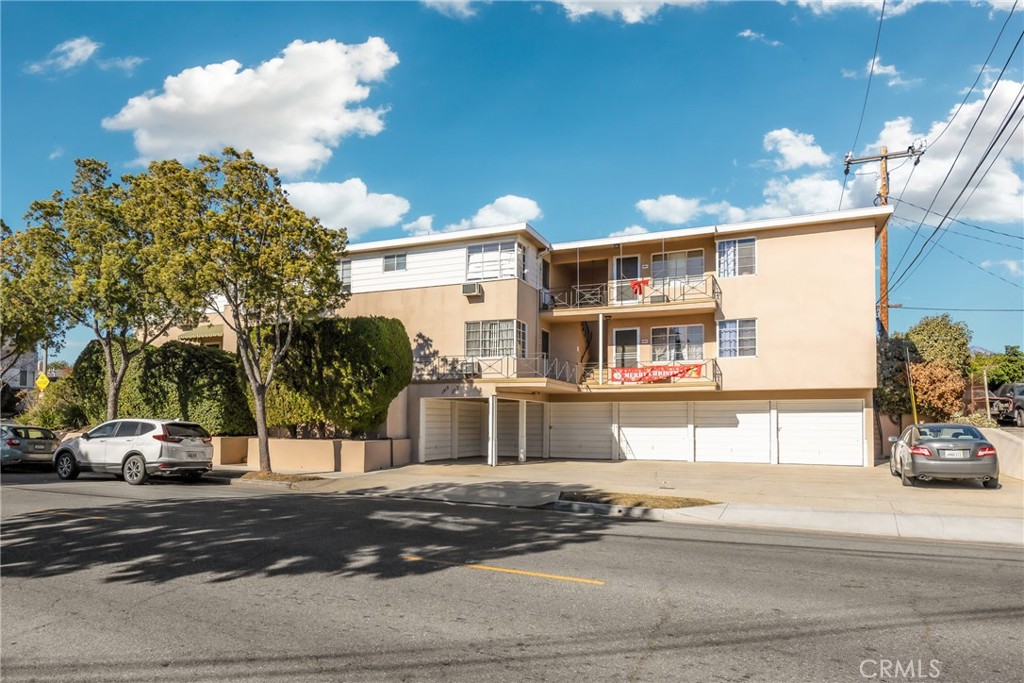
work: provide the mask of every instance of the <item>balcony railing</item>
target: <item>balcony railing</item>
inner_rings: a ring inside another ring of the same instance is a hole
[[[658,304],[713,300],[721,305],[721,289],[713,275],[699,278],[680,277],[676,278],[647,278],[620,280],[591,284],[574,285],[570,287],[552,291],[545,299],[551,309],[579,308],[643,304]]]
[[[413,381],[436,381],[440,380],[455,381],[474,379],[503,379],[522,378],[551,379],[575,384],[579,383],[579,364],[573,361],[564,361],[545,354],[524,357],[504,356],[496,357],[448,356],[415,362]]]
[[[604,384],[609,385],[686,384],[705,383],[712,380],[717,388],[722,386],[722,375],[716,359],[699,359],[690,361],[683,360],[671,361],[646,361],[638,362],[632,367],[622,368],[607,364],[604,370]],[[588,363],[583,366],[581,383],[600,383],[598,364]]]

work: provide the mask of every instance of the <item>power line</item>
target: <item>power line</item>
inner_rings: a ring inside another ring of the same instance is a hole
[[[880,38],[883,23],[886,4],[886,0],[883,0],[880,12],[876,37],[872,59],[869,63],[868,77],[864,99],[857,129],[851,151],[856,150],[861,132],[869,98],[870,90],[879,50]],[[845,176],[838,209],[841,210],[848,178],[849,175]]]
[[[978,226],[952,217],[951,222],[959,223],[965,226],[1011,238],[1024,240],[1024,235],[1016,235]],[[906,200],[895,199],[896,201],[918,209],[934,215],[941,216],[940,212],[930,211],[913,203]],[[931,225],[926,225],[926,227],[936,227]]]
[[[970,260],[935,242],[934,245],[953,255],[957,258],[1002,281],[1023,290],[1024,286],[1006,279]]]
[[[954,230],[951,228],[947,227],[942,229],[951,234],[965,237],[971,239],[985,242],[1017,250],[1024,250],[1024,245],[1015,245],[986,238]],[[891,220],[898,225],[907,229],[910,229],[915,227],[894,216]],[[935,226],[925,224],[925,227],[933,228]]]
[[[901,305],[892,307],[902,310],[933,311],[962,312],[995,312],[1024,313],[1024,309],[996,309],[974,308],[956,308],[934,307],[915,307]]]

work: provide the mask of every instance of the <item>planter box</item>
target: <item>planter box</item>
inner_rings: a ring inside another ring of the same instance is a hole
[[[287,439],[270,438],[269,445],[271,464],[274,470],[280,472],[288,471],[303,472],[335,472],[340,471],[341,440]],[[248,464],[251,469],[259,469],[259,451],[257,437],[248,437]]]
[[[212,438],[213,450],[213,462],[214,466],[230,464],[243,464],[247,462],[248,444],[250,437],[246,436],[216,436]]]
[[[412,460],[412,451],[411,447],[412,443],[411,439],[406,438],[404,439],[394,439],[391,441],[392,445],[392,467],[400,467],[411,464]]]
[[[345,440],[340,442],[342,446],[341,453],[341,471],[358,473],[391,468],[391,445],[389,440]]]

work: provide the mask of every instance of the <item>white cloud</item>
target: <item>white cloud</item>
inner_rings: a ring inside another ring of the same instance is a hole
[[[471,0],[421,0],[424,5],[446,16],[458,19],[467,19],[476,15],[477,11]]]
[[[68,71],[89,61],[102,45],[85,36],[81,36],[61,43],[54,47],[44,59],[27,65],[25,70],[30,73],[39,74]]]
[[[706,212],[702,205],[701,200],[693,198],[684,198],[673,194],[668,195],[662,195],[655,199],[644,199],[637,202],[635,206],[649,221],[677,225],[685,223],[698,215]]]
[[[851,8],[866,10],[876,15],[880,13],[882,5],[882,0],[795,0],[796,5],[809,9],[815,14],[820,15]],[[886,16],[898,16],[906,13],[916,6],[935,1],[936,0],[888,0],[885,5]],[[971,0],[972,5],[990,7],[992,11],[1009,11],[1014,4],[1012,0]]]
[[[63,148],[60,146],[55,146],[48,156],[48,159],[52,161],[63,156],[64,152]]]
[[[162,93],[149,92],[131,99],[117,114],[102,121],[107,130],[132,130],[140,163],[154,159],[177,158],[191,159],[203,153],[217,152],[224,146],[251,149],[259,161],[278,168],[283,175],[292,176],[317,168],[329,160],[333,150],[346,135],[376,135],[383,130],[385,109],[353,106],[369,98],[370,84],[382,80],[399,59],[383,39],[374,37],[361,44],[349,45],[332,40],[321,42],[293,41],[280,55],[253,68],[244,68],[235,60],[187,69],[165,79]]]
[[[514,195],[506,195],[496,199],[495,201],[480,208],[472,218],[463,220],[457,223],[448,225],[444,228],[445,232],[481,227],[511,224],[512,223],[526,222],[540,218],[543,214],[539,206],[534,200]]]
[[[393,194],[380,194],[368,192],[366,184],[358,177],[339,183],[328,183],[306,182],[284,184],[283,188],[288,192],[290,203],[307,213],[318,217],[325,226],[336,229],[346,228],[350,239],[372,229],[396,225],[410,208],[408,200]]]
[[[648,232],[647,228],[637,225],[632,225],[617,231],[611,232],[608,237],[621,237],[633,235],[644,234]]]
[[[104,70],[118,69],[130,74],[134,72],[135,68],[142,64],[145,60],[139,57],[130,56],[128,57],[119,57],[108,59],[97,60],[97,64]]]
[[[756,32],[750,29],[745,29],[738,33],[736,37],[742,37],[754,42],[761,42],[773,47],[779,47],[783,45],[782,42],[775,40],[770,40],[766,38],[765,34]]]
[[[1009,275],[1018,278],[1024,275],[1024,260],[986,260],[981,262],[981,267],[990,270],[994,270],[996,266],[1001,267],[1006,270]]]
[[[919,78],[905,78],[903,74],[893,65],[886,65],[881,62],[881,55],[869,60],[862,71],[842,69],[841,73],[844,78],[853,78],[866,77],[873,72],[876,75],[884,78],[889,87],[908,87],[920,84],[923,80]]]
[[[805,165],[817,167],[826,165],[831,162],[831,157],[822,150],[820,146],[814,144],[815,139],[813,135],[802,133],[785,128],[770,131],[764,136],[763,143],[765,151],[776,152],[782,157],[774,162],[778,170],[792,170]]]
[[[414,236],[430,234],[434,232],[433,227],[433,215],[424,215],[409,223],[402,224],[403,230]]]
[[[570,19],[576,21],[588,16],[593,15],[620,20],[627,24],[633,24],[642,23],[658,14],[664,7],[673,6],[693,6],[705,4],[705,0],[674,0],[656,1],[640,0],[604,1],[562,0],[558,3],[563,7]]]

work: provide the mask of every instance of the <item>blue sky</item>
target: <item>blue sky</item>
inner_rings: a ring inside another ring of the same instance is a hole
[[[843,155],[861,156],[928,141],[919,165],[891,163],[891,192],[898,210],[891,231],[891,263],[896,277],[924,245],[914,269],[893,292],[892,330],[904,330],[933,309],[1013,309],[1008,311],[951,311],[974,330],[974,344],[997,351],[1024,338],[1024,133],[1020,127],[1024,45],[1011,54],[1024,29],[1024,9],[1007,2],[887,2],[875,61],[881,2],[662,2],[56,3],[2,3],[2,216],[17,227],[30,202],[69,185],[75,157],[103,158],[118,174],[136,172],[147,159],[173,157],[187,161],[228,144],[253,149],[262,160],[281,169],[293,202],[359,242],[526,219],[553,242],[827,211],[871,205],[877,190],[877,165],[855,166],[844,188]],[[63,356],[72,360],[88,337],[75,332]],[[953,206],[938,240],[923,241]]]

